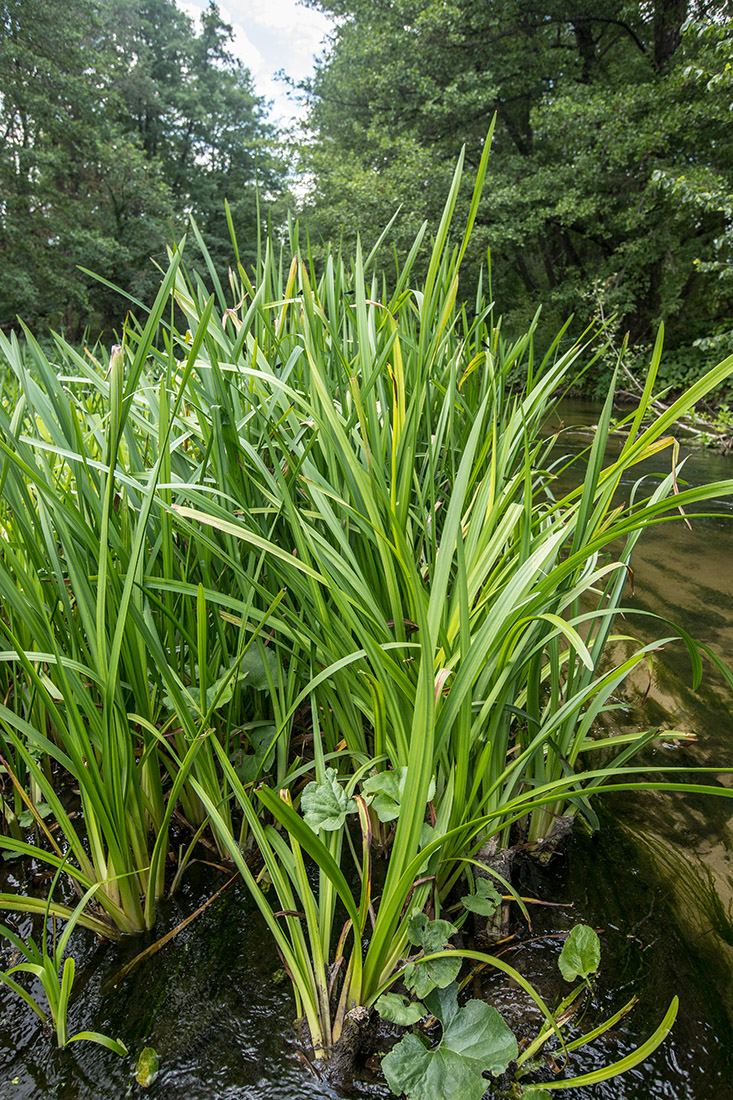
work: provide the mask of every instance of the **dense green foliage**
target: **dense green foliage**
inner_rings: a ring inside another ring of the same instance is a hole
[[[46,1014],[17,974],[40,978],[60,1045],[86,1037],[124,1054],[124,1046],[95,1032],[66,1033],[75,962],[63,955],[78,922],[108,939],[154,927],[158,899],[177,888],[204,832],[245,881],[282,956],[317,1059],[328,1060],[372,1009],[409,1027],[430,1012],[444,1029],[434,1050],[413,1032],[384,1061],[391,1086],[428,1100],[481,1095],[486,1071],[545,1072],[536,1056],[560,1029],[538,992],[499,956],[454,947],[468,914],[490,916],[504,900],[526,903],[485,859],[492,846],[550,844],[559,817],[597,822],[593,804],[601,791],[663,788],[733,796],[729,788],[678,780],[660,749],[654,775],[633,763],[658,730],[606,736],[597,725],[623,681],[673,641],[687,646],[697,687],[706,650],[664,624],[658,642],[638,643],[625,597],[632,553],[645,529],[733,488],[733,481],[679,491],[672,425],[732,374],[732,355],[691,385],[690,344],[715,354],[730,343],[733,147],[729,130],[732,25],[726,5],[519,0],[313,0],[338,17],[331,47],[311,84],[312,237],[354,239],[353,258],[321,246],[306,250],[291,223],[289,255],[262,229],[256,184],[268,200],[282,194],[284,174],[247,71],[229,53],[230,31],[212,2],[197,31],[171,0],[69,0],[63,36],[51,0],[0,0],[0,258],[3,274],[2,328],[14,330],[16,317],[78,329],[118,325],[133,302],[119,345],[91,356],[58,336],[50,349],[0,330],[0,598],[1,852],[45,865],[54,882],[47,897],[0,893],[0,909],[36,915],[41,940],[0,929],[24,959],[0,976],[43,1019]],[[582,459],[560,459],[545,425],[561,391],[615,355],[560,321],[570,313],[612,321],[642,347],[664,319],[676,350],[665,378],[683,392],[668,409],[652,398],[664,376],[661,331],[619,450],[607,447],[619,370],[614,372],[592,444]],[[522,1053],[496,1011],[476,1002],[459,1008],[456,983],[464,959],[505,972],[545,1019]],[[559,959],[565,979],[587,981],[599,963],[596,933],[578,928]],[[674,1001],[655,1033],[629,1058],[548,1088],[593,1085],[635,1064],[663,1040],[677,1012]],[[365,252],[401,202],[389,261]],[[661,451],[671,454],[667,475],[630,484],[640,463]],[[203,256],[205,276],[183,266],[184,242],[170,249],[191,214],[188,245]],[[572,1044],[598,1039],[631,1004]],[[67,932],[49,949],[48,922],[63,918]],[[105,272],[96,282],[77,265]]]
[[[522,331],[541,301],[551,330],[573,313],[583,326],[591,316],[618,316],[619,336],[629,330],[632,343],[650,343],[660,319],[666,322],[668,346],[674,349],[729,332],[733,290],[730,279],[733,134],[731,127],[731,4],[699,0],[657,0],[645,4],[623,0],[449,0],[312,0],[313,5],[338,17],[330,45],[308,87],[314,140],[305,157],[315,178],[310,219],[312,238],[352,240],[358,229],[371,241],[401,205],[394,235],[405,250],[425,217],[434,224],[461,144],[476,152],[495,113],[497,118],[487,193],[474,231],[467,275],[469,285],[490,245],[496,296],[511,331]],[[671,380],[679,389],[692,362],[688,353]]]
[[[676,518],[687,506],[733,493],[733,480],[679,490],[672,424],[733,370],[731,355],[665,410],[652,402],[663,342],[656,342],[641,400],[610,446],[612,386],[588,452],[572,458],[546,432],[558,395],[595,356],[592,341],[569,342],[563,329],[542,358],[535,350],[535,327],[508,342],[492,305],[479,297],[468,308],[457,301],[459,271],[468,251],[488,163],[487,145],[456,249],[450,229],[463,178],[459,160],[423,278],[415,275],[421,232],[392,289],[380,293],[379,256],[330,256],[319,278],[293,227],[288,256],[271,236],[260,251],[254,280],[240,262],[212,297],[176,248],[148,316],[129,320],[122,345],[96,360],[57,337],[52,358],[31,338],[0,337],[4,360],[0,413],[0,758],[7,782],[0,790],[0,852],[45,866],[90,903],[85,909],[7,888],[0,909],[76,921],[109,938],[154,927],[158,900],[178,885],[204,832],[241,875],[279,950],[317,1060],[329,1061],[398,981],[419,1000],[388,999],[390,1015],[435,1013],[443,1022],[443,1042],[431,1053],[413,1035],[385,1066],[393,1082],[424,1100],[478,1099],[484,1067],[501,1073],[518,1049],[497,1015],[476,1003],[458,1013],[456,985],[463,959],[506,973],[544,1020],[517,1062],[522,1074],[545,1068],[531,1059],[560,1029],[540,994],[501,955],[456,947],[453,938],[471,914],[488,916],[505,897],[527,915],[526,902],[486,858],[498,846],[551,844],[559,816],[597,823],[594,804],[604,791],[660,789],[733,796],[730,787],[695,783],[661,744],[653,762],[637,767],[635,755],[658,740],[656,728],[609,736],[595,721],[616,705],[619,685],[676,641],[687,646],[697,687],[706,649],[660,620],[664,638],[645,644],[633,638],[636,611],[626,606],[630,558],[644,529]],[[63,1021],[74,972],[35,940],[25,957],[44,970],[52,1016]],[[599,962],[591,930],[571,939],[561,963],[565,979],[585,981]],[[578,1079],[589,1086],[632,1066],[663,1040],[677,1012],[674,1000],[654,1034],[632,1055]],[[658,479],[638,468],[662,451],[671,461]],[[572,1044],[593,1040],[620,1018],[619,1012]],[[458,1074],[441,1095],[434,1090],[447,1064]]]
[[[53,0],[1,0],[0,7],[0,261],[2,276],[0,323],[7,330],[19,316],[28,323],[62,325],[73,335],[82,326],[119,327],[124,317],[124,300],[77,269],[84,266],[141,299],[149,297],[161,278],[154,265],[167,266],[166,247],[193,211],[217,261],[224,263],[222,238],[228,243],[223,200],[228,197],[241,236],[244,259],[255,256],[259,222],[255,179],[272,198],[282,186],[282,171],[272,155],[272,136],[248,73],[227,49],[231,32],[213,2],[203,14],[199,31],[171,0],[71,0],[63,5],[63,29],[59,28],[60,8]]]
[[[302,147],[302,167],[311,183],[306,218],[317,265],[328,240],[354,244],[358,230],[369,247],[399,209],[391,240],[403,260],[423,220],[436,228],[456,157],[465,143],[475,171],[490,120],[496,116],[489,184],[463,267],[460,297],[471,298],[490,247],[493,288],[510,335],[523,332],[542,302],[541,343],[574,314],[577,335],[592,317],[611,324],[617,349],[627,331],[637,352],[649,349],[660,320],[666,325],[668,351],[659,380],[678,391],[732,345],[733,141],[731,134],[733,6],[729,0],[601,0],[491,0],[307,0],[335,19],[330,43],[307,90],[310,136]],[[230,52],[230,32],[213,1],[196,28],[172,0],[69,0],[61,36],[52,0],[0,0],[0,119],[4,139],[0,155],[0,259],[3,275],[0,323],[7,332],[19,316],[34,326],[63,325],[68,333],[120,329],[125,307],[109,283],[142,300],[149,297],[167,260],[166,251],[193,212],[218,276],[223,278],[229,261],[224,199],[229,199],[244,265],[250,270],[262,224],[255,181],[259,181],[262,206],[281,224],[286,204],[284,163],[248,73]],[[584,384],[609,381],[610,356]],[[466,212],[472,183],[468,172],[458,204]],[[97,283],[78,268],[104,273],[107,284]]]

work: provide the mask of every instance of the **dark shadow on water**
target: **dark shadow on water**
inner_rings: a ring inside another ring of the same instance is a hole
[[[296,1057],[292,997],[266,929],[237,884],[179,936],[115,987],[115,975],[144,945],[139,939],[102,947],[83,931],[74,940],[79,970],[70,1028],[95,1028],[123,1038],[132,1053],[125,1061],[87,1043],[59,1052],[29,1011],[4,990],[0,994],[0,1096],[24,1100],[83,1100],[148,1096],[153,1100],[335,1100],[337,1093],[311,1076]],[[733,1039],[722,963],[730,964],[731,925],[708,884],[689,870],[682,894],[701,916],[703,928],[682,930],[677,919],[679,863],[665,870],[664,859],[630,829],[607,816],[600,837],[575,836],[568,854],[542,869],[523,863],[520,873],[521,891],[566,904],[566,908],[533,908],[533,933],[518,925],[523,943],[505,956],[553,1002],[567,991],[555,968],[562,941],[554,935],[583,920],[602,932],[602,972],[584,1022],[586,1031],[637,993],[641,1003],[614,1031],[572,1058],[573,1076],[622,1057],[654,1031],[675,992],[680,998],[680,1014],[670,1039],[644,1065],[608,1083],[562,1093],[569,1100],[703,1100],[733,1096]],[[523,1034],[532,1015],[518,991],[499,978],[483,977],[483,992]],[[161,1068],[157,1081],[145,1091],[132,1078],[135,1058],[146,1044],[159,1051]],[[189,887],[188,896],[163,907],[160,933],[177,924],[200,900]],[[390,1096],[383,1083],[363,1081],[348,1094],[355,1098]],[[677,884],[672,886],[668,872],[676,869]]]

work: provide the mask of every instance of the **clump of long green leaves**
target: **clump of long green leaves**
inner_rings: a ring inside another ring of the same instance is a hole
[[[267,241],[254,280],[238,263],[227,294],[204,252],[214,294],[183,269],[177,249],[145,327],[130,326],[106,377],[90,360],[59,343],[73,371],[63,382],[31,342],[36,372],[27,371],[16,343],[3,342],[21,399],[4,413],[2,586],[7,700],[0,713],[7,768],[32,804],[34,791],[50,807],[74,856],[70,872],[123,931],[151,924],[163,877],[171,816],[178,804],[195,830],[209,825],[251,889],[285,960],[318,1057],[327,1057],[360,1008],[367,1008],[430,951],[414,934],[415,918],[430,904],[437,917],[449,889],[488,839],[506,840],[513,825],[532,841],[550,833],[558,813],[593,815],[592,798],[602,789],[689,785],[636,775],[631,760],[655,733],[594,741],[593,725],[626,675],[679,632],[633,650],[617,668],[606,663],[635,542],[647,526],[674,518],[687,505],[733,491],[731,482],[678,492],[671,425],[733,370],[728,359],[663,413],[649,415],[662,335],[620,456],[606,463],[612,391],[575,490],[556,493],[556,465],[545,426],[556,399],[593,354],[588,341],[565,346],[563,332],[539,360],[533,330],[509,343],[480,289],[474,307],[458,306],[459,271],[479,205],[489,155],[486,142],[467,225],[454,247],[449,236],[463,165],[459,163],[423,283],[410,284],[425,230],[388,286],[376,273],[377,254],[329,257],[319,277],[292,228],[292,260]],[[622,476],[665,447],[671,455],[669,476],[618,499]],[[88,850],[54,787],[59,766],[78,783]],[[385,880],[376,898],[372,870],[374,833],[390,848]],[[274,901],[243,849],[255,844],[274,890]],[[64,856],[49,829],[43,858],[56,867]],[[11,835],[1,844],[20,855],[42,850]],[[695,644],[684,635],[698,680],[702,663]],[[510,972],[547,1015],[540,998],[514,970]]]
[[[320,279],[300,255],[285,269],[268,250],[256,285],[241,270],[231,277],[234,307],[209,321],[202,372],[227,425],[226,491],[181,489],[173,510],[190,536],[226,550],[226,560],[239,569],[232,541],[264,558],[258,582],[285,595],[270,626],[286,647],[310,665],[310,677],[284,717],[279,733],[286,739],[295,712],[310,707],[314,761],[289,758],[291,769],[251,793],[219,751],[220,762],[276,889],[278,917],[210,800],[207,805],[213,824],[254,893],[284,956],[319,1057],[339,1039],[352,1008],[371,1005],[396,976],[398,962],[409,950],[409,920],[430,899],[436,912],[471,851],[516,823],[530,839],[546,836],[559,812],[593,814],[591,799],[599,790],[674,784],[665,776],[637,781],[631,761],[655,731],[597,746],[593,723],[624,678],[673,636],[639,647],[617,668],[603,661],[622,602],[631,552],[644,528],[673,517],[688,504],[733,490],[731,482],[678,493],[670,426],[733,368],[726,360],[663,414],[646,421],[661,351],[660,334],[640,406],[626,423],[628,437],[619,457],[605,465],[613,392],[609,394],[578,488],[556,498],[544,425],[558,393],[571,382],[588,350],[580,343],[561,353],[559,338],[540,364],[534,360],[533,333],[508,346],[481,299],[473,312],[456,307],[459,267],[480,197],[484,157],[466,232],[454,250],[447,241],[460,175],[459,165],[423,286],[409,287],[411,264],[421,239],[388,294],[358,250],[352,268],[332,257]],[[670,474],[648,488],[640,480],[627,501],[617,499],[622,476],[644,459],[668,447]],[[372,896],[371,835],[387,823],[385,800],[396,823],[379,903]],[[192,332],[198,330],[205,296],[179,276],[175,293]],[[352,812],[358,818],[357,893],[340,870]],[[211,590],[205,596],[236,619],[239,605],[226,592]],[[303,778],[311,778],[308,802],[322,807],[303,816],[296,808]],[[334,944],[337,898],[350,918]],[[303,852],[318,866],[318,886],[311,886]],[[693,642],[684,635],[698,680],[701,660]],[[593,768],[598,747],[611,756]],[[279,827],[261,823],[264,808]]]
[[[231,752],[249,745],[247,732],[265,726],[268,744],[274,730],[270,710],[254,697],[268,690],[263,647],[254,644],[259,625],[234,627],[212,614],[202,590],[215,582],[206,549],[180,537],[166,508],[172,478],[194,482],[206,476],[204,456],[187,452],[189,382],[205,337],[209,310],[180,363],[160,319],[169,300],[181,255],[176,252],[146,326],[128,329],[126,344],[101,364],[58,341],[65,371],[53,366],[29,334],[25,350],[17,339],[0,338],[6,361],[6,392],[14,395],[1,409],[2,538],[0,560],[3,704],[0,708],[0,747],[3,766],[15,785],[15,809],[33,816],[42,845],[23,838],[17,812],[2,847],[16,854],[40,858],[56,869],[66,855],[65,870],[84,892],[96,884],[94,905],[80,920],[102,935],[138,931],[154,922],[156,901],[163,891],[170,823],[175,810],[197,830],[207,823],[201,801],[186,783],[189,768],[226,813],[226,798],[208,736],[221,736]],[[43,912],[44,900],[0,895],[0,907]],[[187,583],[186,595],[145,590],[144,579]],[[82,820],[76,821],[64,792],[72,783],[78,791]],[[60,828],[52,833],[37,806]],[[66,907],[53,903],[54,915],[70,915]],[[248,581],[242,597],[252,598]]]

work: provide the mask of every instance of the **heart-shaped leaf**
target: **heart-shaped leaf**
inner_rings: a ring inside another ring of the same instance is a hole
[[[417,1035],[409,1034],[382,1060],[382,1068],[389,1086],[395,1094],[406,1093],[411,1100],[481,1100],[486,1088],[483,1072],[488,1069],[494,1075],[501,1074],[518,1055],[516,1039],[496,1009],[478,1000],[471,1001],[463,1008],[458,1008],[456,987],[432,993],[428,1006],[443,1024],[443,1036],[437,1048],[429,1049]]]
[[[572,928],[565,942],[558,960],[561,973],[566,981],[573,981],[578,977],[585,979],[598,970],[600,963],[600,941],[595,931],[587,925],[578,924]]]

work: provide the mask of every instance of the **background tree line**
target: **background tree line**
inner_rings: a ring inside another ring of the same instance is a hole
[[[283,194],[284,175],[263,101],[255,95],[249,73],[227,48],[232,34],[212,2],[197,26],[170,0],[7,0],[0,0],[0,304],[0,325],[13,326],[17,315],[34,326],[60,325],[73,334],[89,325],[95,331],[122,323],[125,307],[121,298],[77,269],[84,266],[146,302],[160,280],[155,264],[166,265],[166,246],[184,229],[188,213],[194,215],[216,261],[225,269],[231,255],[224,206],[225,196],[242,231],[245,263],[256,253],[256,183],[265,199],[276,199]]]
[[[497,117],[487,194],[464,270],[463,294],[472,293],[479,267],[491,248],[492,291],[510,329],[525,325],[540,303],[552,330],[572,312],[581,326],[592,316],[618,316],[617,328],[639,346],[650,340],[660,319],[667,323],[671,382],[729,346],[733,300],[733,4],[692,0],[306,0],[334,18],[333,32],[311,81],[299,89],[309,100],[308,139],[301,148],[301,165],[312,184],[302,212],[316,256],[328,243],[361,235],[369,245],[398,208],[397,243],[407,250],[423,220],[437,220],[460,147],[476,165],[491,119]],[[62,26],[54,0],[0,0],[0,113],[4,139],[0,159],[0,324],[11,326],[19,314],[28,322],[100,329],[120,324],[123,306],[110,290],[79,272],[80,264],[147,301],[170,242],[192,212],[222,273],[231,259],[223,198],[231,204],[245,266],[254,255],[259,217],[281,218],[292,203],[278,143],[248,73],[229,51],[230,32],[213,2],[196,28],[171,0],[67,0]]]
[[[731,258],[733,198],[733,6],[689,0],[309,0],[338,18],[331,43],[308,86],[314,140],[304,155],[315,180],[309,222],[323,240],[369,228],[373,236],[400,205],[398,229],[407,248],[422,220],[438,217],[458,153],[463,143],[476,163],[491,117],[497,115],[487,191],[472,244],[474,271],[490,246],[494,295],[509,329],[524,327],[540,303],[550,330],[572,313],[582,325],[592,316],[617,316],[618,336],[628,331],[636,345],[650,341],[661,318],[667,323],[667,347],[685,350],[666,359],[671,383],[680,384],[686,371],[699,371],[704,351],[718,352],[730,345],[733,290]]]

